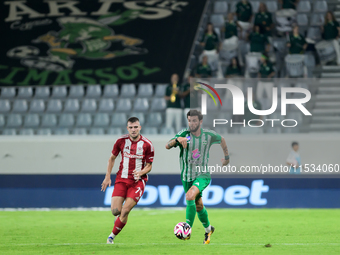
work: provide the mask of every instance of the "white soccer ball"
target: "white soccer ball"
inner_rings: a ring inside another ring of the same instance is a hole
[[[174,229],[174,233],[176,237],[182,240],[188,240],[191,234],[191,228],[189,224],[185,222],[179,222],[175,227]]]

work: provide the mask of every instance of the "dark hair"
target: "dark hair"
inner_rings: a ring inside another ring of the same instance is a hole
[[[293,146],[298,145],[298,142],[294,142],[296,141],[292,142],[292,147],[295,147]]]
[[[139,119],[136,117],[130,117],[127,121],[127,125],[130,121],[130,123],[133,123],[138,121],[139,123]]]
[[[236,57],[235,57],[231,59],[230,62],[229,66],[232,66],[233,65],[232,60],[235,59],[236,60],[236,64],[238,69],[241,70],[241,68],[239,64],[238,58]]]
[[[265,10],[265,12],[269,12],[268,11],[266,4],[264,2],[260,2],[258,12],[260,12],[260,6],[263,5]]]
[[[189,111],[188,111],[187,115],[187,119],[190,115],[191,117],[195,116],[198,116],[199,121],[203,119],[203,116],[201,112],[197,110],[191,110]]]
[[[327,18],[327,14],[330,13],[332,17],[332,22],[334,22],[336,20],[334,15],[332,11],[328,11],[325,15],[325,24],[326,26],[328,22]]]

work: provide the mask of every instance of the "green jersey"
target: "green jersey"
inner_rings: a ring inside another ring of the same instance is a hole
[[[194,180],[198,177],[207,178],[211,178],[208,168],[209,156],[209,152],[211,145],[221,143],[221,136],[212,130],[204,129],[201,128],[201,134],[198,138],[191,133],[189,128],[183,130],[176,134],[175,139],[179,137],[187,137],[187,147],[185,150],[180,143],[179,145],[180,149],[180,153],[179,157],[181,172],[181,177],[183,181],[189,182]]]

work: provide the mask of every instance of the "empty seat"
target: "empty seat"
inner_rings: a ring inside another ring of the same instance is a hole
[[[69,129],[65,128],[60,128],[62,129],[57,129],[54,131],[54,135],[69,135],[70,133],[69,134]]]
[[[117,86],[117,84],[114,84],[110,85],[105,85],[103,95],[103,97],[108,98],[117,98],[119,94],[118,84]]]
[[[306,13],[311,12],[311,5],[309,1],[307,1],[301,0],[303,1],[299,1],[297,7],[297,12],[302,13]]]
[[[1,90],[1,98],[12,98],[16,96],[16,92],[14,87],[2,87]]]
[[[21,115],[17,114],[12,114],[7,117],[7,127],[20,127],[22,124],[22,119]]]
[[[33,129],[20,129],[19,131],[19,135],[30,135],[30,136],[34,135],[34,133]]]
[[[44,99],[49,98],[50,94],[50,88],[48,87],[38,87],[35,89],[35,93],[34,97],[37,98],[39,98]]]
[[[307,36],[306,37],[310,39],[315,41],[316,42],[320,41],[322,39],[321,32],[320,28],[318,27],[309,27],[307,32]]]
[[[53,113],[57,113],[62,111],[62,104],[60,100],[58,99],[52,99],[48,101],[48,103],[46,111],[49,112]]]
[[[149,104],[147,99],[145,98],[137,98],[136,100],[135,98],[133,110],[136,112],[144,112],[148,111],[149,107]]]
[[[98,113],[100,114],[96,114],[94,118],[94,126],[98,127],[102,127],[110,125],[109,124],[109,115],[105,113]]]
[[[298,14],[297,17],[297,22],[298,26],[308,26],[308,18],[306,14]]]
[[[45,108],[45,104],[43,100],[41,99],[35,99],[33,100],[32,100],[30,104],[30,108],[29,110],[30,112],[34,112],[39,113],[44,112]]]
[[[5,125],[5,119],[3,115],[0,115],[0,127],[4,127]]]
[[[65,101],[64,108],[64,112],[71,112],[69,113],[74,112],[72,113],[77,112],[78,112],[80,108],[80,105],[78,99],[73,98],[75,99],[70,98],[72,99],[68,99]]]
[[[123,98],[131,98],[135,97],[136,93],[136,88],[134,84],[123,84],[121,88],[121,90],[120,97]]]
[[[252,9],[253,13],[257,13],[259,10],[259,6],[260,2],[258,1],[250,1],[251,6],[252,4]]]
[[[97,98],[101,97],[101,89],[100,85],[89,85],[88,87],[87,85],[86,96],[86,97],[91,98]]]
[[[23,99],[18,99],[20,100],[15,100],[13,103],[12,112],[17,113],[22,113],[27,111],[28,110],[28,106],[27,101]]]
[[[221,28],[224,24],[224,18],[222,14],[213,14],[212,16],[211,14],[210,21],[214,26],[214,27]]]
[[[80,85],[74,85],[70,87],[69,92],[69,98],[82,98],[84,95],[84,86]]]
[[[323,0],[324,1],[317,0],[319,1],[315,1],[313,7],[314,12],[326,13],[328,11],[328,7],[327,2]]]
[[[156,86],[155,91],[155,95],[153,96],[158,97],[164,97],[166,92],[166,89],[168,85],[166,84],[159,84],[157,85]]]
[[[97,108],[97,104],[95,100],[93,99],[86,99],[82,102],[81,111],[84,112],[95,112]]]
[[[235,13],[236,11],[236,6],[238,2],[237,0],[233,1],[232,2],[230,5],[230,12]]]
[[[145,117],[143,113],[139,112],[134,112],[130,114],[127,116],[127,119],[131,117],[137,117],[139,119],[140,125],[144,125],[145,121]]]
[[[165,99],[163,98],[155,98],[152,100],[151,107],[151,111],[165,111],[167,107],[167,104]]]
[[[132,105],[130,99],[124,98],[126,99],[119,99],[116,104],[116,111],[119,112],[130,112],[132,108]]]
[[[136,96],[143,98],[148,98],[152,97],[153,93],[153,89],[152,84],[140,84],[138,87],[138,95]]]
[[[9,112],[11,107],[10,108],[10,104],[9,100],[5,99],[0,99],[0,113],[5,113]]]
[[[51,129],[46,128],[44,129],[39,129],[37,130],[36,135],[52,135],[52,133]]]
[[[62,114],[61,116],[60,114],[59,121],[59,126],[62,127],[69,127],[73,126],[75,121],[74,120],[74,116],[71,114]]]
[[[148,113],[147,119],[147,123],[146,121],[147,126],[154,127],[158,127],[162,125],[162,117],[160,113],[150,113],[149,115]]]
[[[228,11],[228,7],[227,2],[223,1],[217,1],[215,2],[214,3],[214,13],[219,14],[226,14]]]
[[[24,116],[24,126],[27,127],[38,127],[40,122],[39,119],[39,115],[37,114],[28,114]]]
[[[104,133],[105,133],[103,128],[94,128],[90,129],[90,130],[89,134],[92,135],[104,135]]]
[[[303,113],[299,111],[298,112],[296,111],[291,111],[287,113],[287,119],[293,119],[297,121],[299,125],[300,124],[301,126],[303,119]],[[286,124],[288,125],[292,125],[295,123],[291,122],[289,123]]]
[[[31,98],[33,94],[33,90],[32,87],[21,87],[18,89],[18,93],[17,97],[20,98]]]
[[[16,130],[14,129],[5,129],[4,131],[3,129],[2,135],[16,135]]]
[[[87,132],[85,128],[76,128],[72,130],[72,134],[75,135],[87,135]]]
[[[120,127],[126,127],[127,125],[126,123],[127,119],[126,114],[122,113],[114,113],[111,118],[111,126]]]
[[[113,99],[105,98],[107,99],[101,99],[99,103],[98,111],[101,112],[113,112],[114,108],[114,104]]]
[[[142,134],[145,135],[154,135],[158,134],[157,128],[155,127],[145,127],[147,128],[143,128],[141,131]]]
[[[91,126],[92,122],[92,119],[90,114],[86,113],[82,113],[77,116],[76,122],[76,126],[81,127],[79,126],[88,127],[86,126]]]
[[[273,13],[275,13],[278,9],[277,1],[267,1],[266,4],[268,12]]]
[[[55,114],[45,114],[42,116],[42,120],[41,125],[43,127],[55,127],[57,124],[57,118]]]
[[[311,22],[310,25],[313,26],[322,26],[324,23],[324,15],[319,13],[320,14],[312,14],[311,18]]]
[[[52,98],[65,98],[67,95],[67,90],[66,86],[56,86],[52,88]]]
[[[161,128],[160,130],[160,134],[169,135],[174,135],[176,133],[174,129],[175,128],[170,127],[170,128],[168,127],[164,127],[166,128]]]
[[[107,134],[110,135],[122,135],[123,133],[121,129],[119,128],[111,128],[107,129]]]

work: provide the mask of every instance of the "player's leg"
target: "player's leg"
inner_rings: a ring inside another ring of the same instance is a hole
[[[112,233],[113,234],[113,238],[114,240],[115,236],[119,234],[126,224],[128,219],[128,216],[133,207],[136,205],[140,198],[143,194],[144,193],[145,183],[142,179],[137,182],[135,182],[131,184],[127,185],[126,196],[125,202],[121,209],[120,216],[116,219]]]
[[[215,230],[216,229],[212,226],[211,225],[208,217],[208,213],[204,205],[203,204],[202,198],[199,198],[196,202],[197,213],[198,217],[202,224],[205,229],[205,232],[203,244],[209,244],[211,235]]]
[[[195,180],[195,184],[199,187],[200,191],[200,192],[196,199],[196,208],[198,217],[202,224],[205,229],[205,233],[204,244],[209,244],[211,235],[214,232],[215,228],[211,225],[209,220],[208,213],[203,203],[202,197],[202,193],[205,188],[210,184],[211,179],[209,178],[198,178]]]
[[[190,187],[190,188],[186,193],[186,201],[187,205],[186,210],[186,221],[192,228],[195,219],[196,213],[196,207],[195,200],[197,196],[200,192],[198,188],[194,185]]]
[[[128,188],[126,183],[120,182],[119,183],[115,183],[114,188],[112,195],[111,202],[111,210],[112,214],[116,217],[120,215],[122,210],[123,203],[124,203]],[[113,228],[113,229],[109,236],[106,243],[113,244],[114,238],[115,238],[115,234],[113,232],[115,228]],[[116,223],[116,219],[114,222],[114,226]]]

